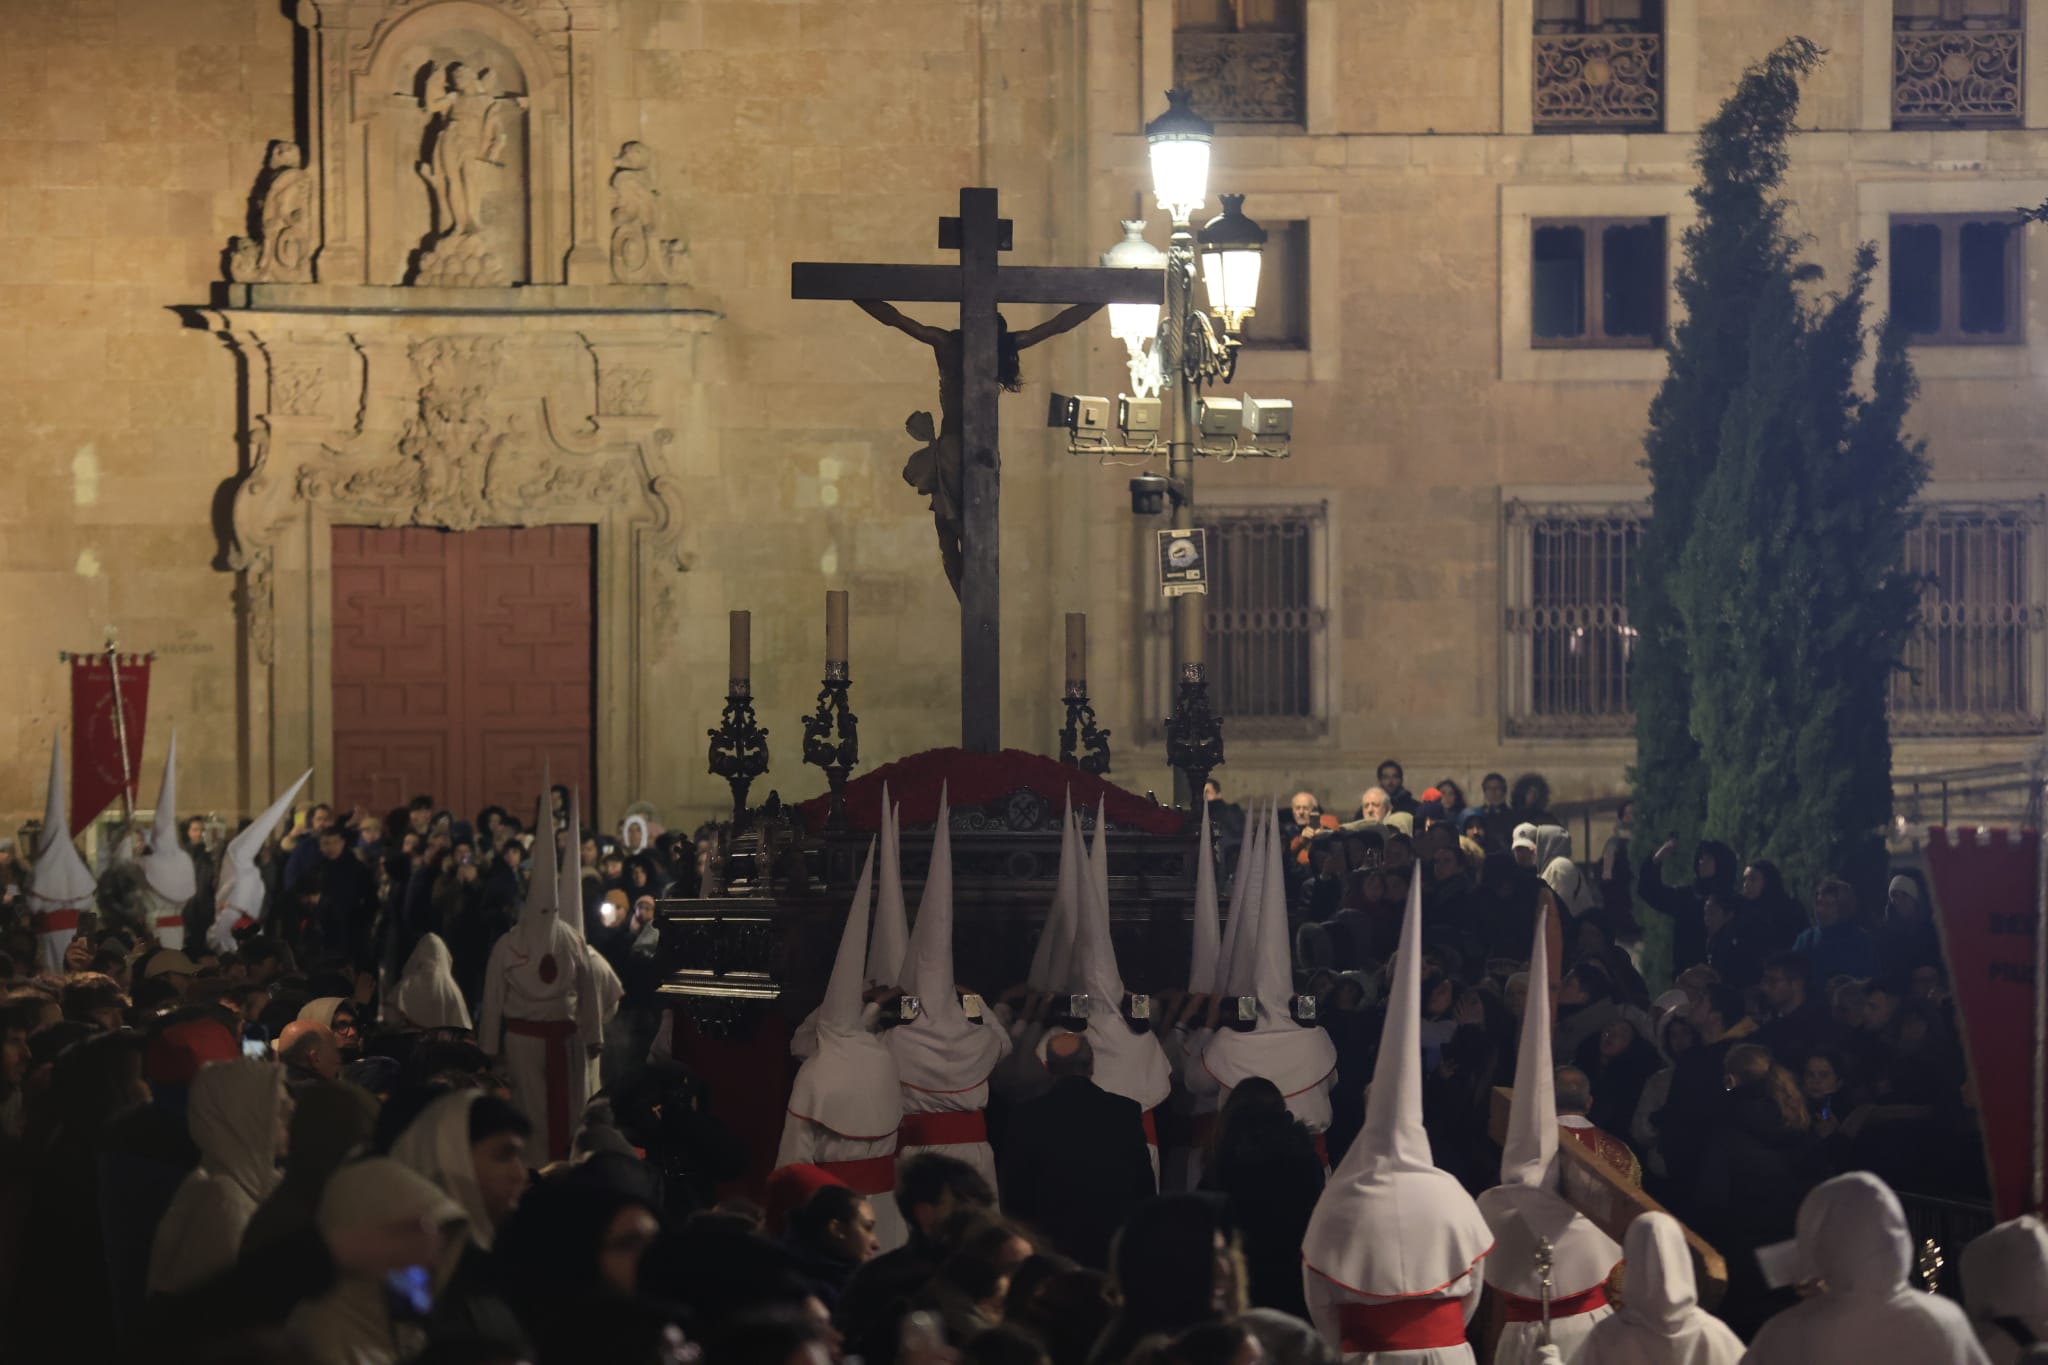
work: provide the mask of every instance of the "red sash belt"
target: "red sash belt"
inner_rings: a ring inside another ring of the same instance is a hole
[[[989,1140],[984,1110],[973,1110],[907,1113],[903,1117],[899,1131],[899,1149],[906,1147],[939,1147],[985,1143]]]
[[[816,1161],[814,1165],[859,1194],[872,1196],[892,1191],[895,1186],[896,1155],[892,1154],[863,1159],[842,1161]]]
[[[1553,1320],[1590,1313],[1609,1305],[1603,1284],[1577,1294],[1551,1300],[1549,1317]],[[1533,1323],[1543,1321],[1542,1301],[1498,1291],[1503,1303],[1504,1321],[1510,1323]]]
[[[1342,1352],[1347,1355],[1453,1348],[1467,1344],[1462,1300],[1432,1297],[1373,1303],[1346,1302],[1337,1306]]]
[[[1155,1110],[1147,1109],[1142,1113],[1141,1123],[1147,1145],[1158,1147],[1158,1137],[1155,1119]]]
[[[1325,1133],[1318,1132],[1313,1135],[1314,1143],[1314,1148],[1319,1159],[1325,1168],[1330,1167],[1330,1162]]]
[[[79,924],[81,911],[75,909],[61,910],[32,912],[30,917],[31,927],[34,933],[43,934],[76,930]]]
[[[544,1082],[546,1091],[549,1161],[562,1160],[568,1158],[572,1123],[569,1091],[567,1050],[561,1046],[546,1046],[544,1060]],[[531,1037],[558,1044],[575,1036],[578,1027],[575,1020],[533,1020],[515,1017],[504,1017],[502,1026],[506,1034]]]

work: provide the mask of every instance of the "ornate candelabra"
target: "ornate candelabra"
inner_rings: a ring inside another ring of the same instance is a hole
[[[1203,789],[1215,767],[1224,764],[1222,731],[1223,721],[1210,707],[1205,662],[1190,661],[1183,663],[1173,711],[1166,722],[1166,743],[1169,765],[1184,774],[1192,807],[1203,801]]]
[[[709,769],[712,774],[727,781],[732,791],[734,804],[733,823],[735,832],[748,823],[747,793],[753,780],[766,772],[769,766],[768,731],[758,723],[751,696],[750,680],[743,677],[731,678],[719,726],[709,730]]]
[[[828,661],[814,712],[804,719],[803,762],[823,769],[830,785],[830,806],[826,827],[840,830],[846,823],[844,788],[849,771],[858,763],[857,715],[850,709],[849,696],[850,686],[849,665],[843,661]]]
[[[1111,732],[1098,726],[1084,680],[1069,680],[1066,685],[1064,697],[1066,714],[1065,723],[1060,732],[1060,762],[1096,776],[1109,772],[1111,764],[1109,743]]]

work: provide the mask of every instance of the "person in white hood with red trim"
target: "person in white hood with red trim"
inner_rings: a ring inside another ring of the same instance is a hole
[[[882,786],[879,882],[864,970],[867,992],[876,995],[892,994],[903,989],[903,976],[907,968],[909,935],[908,918],[900,871],[900,846],[895,837],[900,825],[900,811],[891,801],[886,781]],[[819,1010],[813,1009],[793,1030],[790,1046],[791,1054],[803,1060],[817,1054]]]
[[[31,926],[36,941],[38,970],[53,977],[66,973],[65,954],[76,935],[81,913],[93,906],[98,885],[72,842],[59,739],[54,738],[43,826],[37,837],[26,890]]]
[[[1473,1365],[1475,1355],[1466,1341],[1466,1326],[1482,1297],[1481,1264],[1492,1250],[1493,1237],[1470,1196],[1456,1178],[1436,1166],[1422,1121],[1421,878],[1413,878],[1390,984],[1387,1015],[1362,1130],[1333,1174],[1315,1208],[1303,1246],[1305,1294],[1313,1323],[1349,1365]]]
[[[1155,1111],[1171,1094],[1172,1073],[1159,1039],[1151,1030],[1136,1031],[1123,1015],[1125,990],[1111,939],[1105,819],[1099,806],[1094,846],[1083,867],[1063,841],[1061,876],[1064,884],[1072,867],[1074,883],[1072,902],[1078,909],[1071,982],[1088,1000],[1086,1031],[1094,1057],[1092,1079],[1099,1089],[1128,1098],[1139,1104],[1156,1183],[1160,1167]],[[1080,835],[1070,812],[1065,838],[1078,847]],[[1038,1050],[1042,1059],[1045,1041],[1041,1039]]]
[[[1191,929],[1191,957],[1187,991],[1191,1007],[1201,1011],[1198,1015],[1184,1011],[1163,1040],[1182,1091],[1181,1102],[1190,1120],[1191,1141],[1169,1165],[1165,1184],[1190,1193],[1199,1187],[1204,1158],[1222,1102],[1223,1089],[1203,1064],[1203,1058],[1217,1031],[1211,1011],[1220,988],[1219,976],[1222,941],[1210,815],[1206,801],[1203,807]],[[1255,822],[1252,837],[1241,854],[1230,913],[1234,922],[1242,915],[1249,874],[1257,864],[1260,827]]]
[[[514,1102],[533,1124],[532,1146],[544,1162],[566,1159],[590,1091],[589,1061],[602,1049],[601,1007],[584,942],[560,911],[560,886],[548,791],[545,785],[540,800],[527,895],[518,922],[494,944],[487,964],[478,1035],[479,1046],[501,1058],[511,1079]]]
[[[931,856],[902,985],[922,1006],[917,1017],[889,1031],[885,1040],[899,1067],[904,1113],[899,1135],[898,1162],[922,1151],[936,1151],[969,1164],[995,1189],[997,1176],[985,1118],[990,1075],[1010,1050],[1009,1034],[990,1018],[969,1019],[955,990],[953,946],[953,886],[947,802],[943,788]],[[892,862],[897,830],[886,809],[882,852],[885,875]]]
[[[223,853],[216,890],[216,913],[205,939],[218,953],[234,951],[237,931],[260,923],[264,915],[267,889],[256,859],[272,832],[284,820],[293,801],[312,776],[310,768],[254,820],[227,843]]]
[[[1548,1336],[1564,1365],[1572,1365],[1597,1324],[1611,1315],[1604,1284],[1621,1258],[1621,1248],[1560,1194],[1559,1141],[1551,1047],[1551,991],[1547,909],[1538,911],[1513,1094],[1501,1167],[1502,1184],[1479,1194],[1478,1206],[1497,1242],[1485,1265],[1485,1279],[1501,1303],[1505,1323],[1494,1358],[1495,1365],[1537,1365],[1545,1342],[1544,1299],[1549,1296]],[[1539,1240],[1550,1243],[1550,1282],[1547,1291],[1537,1267]]]
[[[1739,1337],[1724,1323],[1698,1306],[1694,1266],[1682,1226],[1667,1213],[1645,1212],[1628,1225],[1624,1240],[1626,1272],[1624,1303],[1617,1313],[1598,1324],[1585,1342],[1579,1357],[1579,1365],[1738,1365],[1745,1349]]]
[[[160,789],[152,821],[148,851],[137,861],[142,880],[139,899],[148,928],[162,948],[181,951],[184,946],[184,910],[197,892],[195,867],[190,852],[179,842],[175,784],[176,736],[174,731],[166,754]]]
[[[1315,1136],[1319,1152],[1331,1120],[1330,1092],[1337,1066],[1336,1048],[1325,1029],[1298,1024],[1292,1016],[1295,989],[1276,801],[1259,823],[1258,857],[1262,872],[1257,901],[1247,904],[1244,914],[1253,918],[1243,931],[1232,933],[1233,958],[1229,963],[1231,994],[1254,994],[1257,999],[1257,1020],[1252,1032],[1217,1030],[1203,1054],[1203,1066],[1223,1090],[1223,1101],[1242,1081],[1256,1077],[1270,1081],[1280,1090],[1290,1112]]]
[[[1894,1192],[1875,1175],[1860,1171],[1825,1180],[1807,1195],[1797,1212],[1795,1241],[1760,1250],[1758,1258],[1777,1273],[1768,1277],[1818,1290],[1764,1324],[1743,1359],[1743,1365],[1863,1365],[1867,1362],[1896,1362],[1900,1365],[1989,1365],[1989,1360],[1962,1307],[1941,1296],[1926,1293],[1910,1281],[1915,1246],[1902,1208]]]
[[[897,1148],[904,1105],[900,1074],[894,1055],[879,1033],[880,1005],[863,1000],[864,957],[868,936],[875,849],[872,842],[855,891],[817,1019],[818,1049],[798,1069],[774,1166],[813,1165],[868,1199],[876,1219],[876,1237],[884,1252],[902,1246],[908,1239],[907,1228],[893,1198]]]
[[[557,900],[562,918],[583,945],[584,958],[590,974],[600,1035],[610,1032],[625,994],[623,983],[608,960],[586,940],[584,920],[582,869],[580,859],[580,787],[572,789],[568,806],[567,847],[559,862],[557,875],[559,890]],[[587,1055],[585,1096],[594,1095],[602,1088],[601,1055]]]

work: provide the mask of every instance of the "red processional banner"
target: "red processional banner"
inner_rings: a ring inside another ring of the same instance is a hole
[[[2044,1097],[2035,1090],[2039,831],[1954,830],[1931,828],[1925,854],[1934,905],[1983,1130],[1997,1218],[2006,1221],[2034,1207],[2032,1180]]]
[[[71,669],[72,713],[72,747],[68,819],[74,836],[126,791],[133,803],[143,745],[151,655],[109,653],[66,655]]]

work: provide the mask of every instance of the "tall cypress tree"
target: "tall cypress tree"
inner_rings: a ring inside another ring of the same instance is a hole
[[[1829,870],[1871,879],[1883,854],[1876,831],[1890,811],[1887,681],[1913,617],[1916,584],[1899,569],[1912,498],[1925,477],[1924,460],[1900,429],[1915,386],[1899,335],[1880,338],[1870,395],[1858,395],[1854,376],[1863,355],[1871,247],[1860,250],[1846,291],[1811,302],[1801,288],[1820,277],[1785,226],[1780,188],[1801,79],[1822,56],[1810,41],[1793,38],[1751,69],[1699,139],[1698,223],[1687,232],[1678,288],[1688,314],[1674,332],[1668,377],[1652,407],[1645,447],[1653,494],[1630,611],[1640,633],[1631,682],[1637,713],[1638,824],[1650,839],[1719,837],[1750,857],[1772,857],[1801,889]]]

